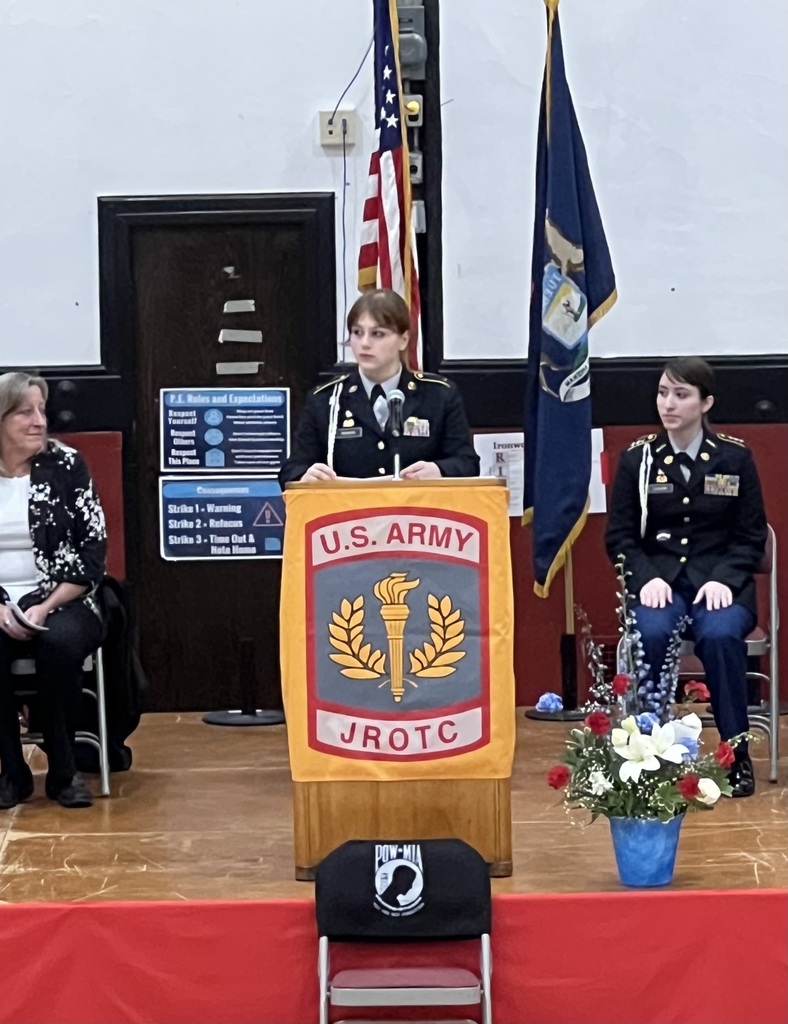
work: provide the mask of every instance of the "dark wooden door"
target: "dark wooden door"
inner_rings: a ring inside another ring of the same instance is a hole
[[[163,212],[126,218],[130,328],[134,352],[135,421],[127,457],[126,485],[129,516],[128,574],[135,594],[142,661],[150,677],[150,710],[205,710],[246,707],[281,708],[279,669],[279,599],[281,560],[163,561],[159,551],[159,389],[163,387],[203,387],[290,386],[294,424],[306,393],[326,367],[327,341],[335,336],[333,224],[333,196],[322,196],[323,214],[330,214],[331,232],[316,230],[321,210],[185,211],[173,216]],[[218,343],[222,327],[262,330],[263,344]],[[255,360],[264,363],[255,375],[216,376],[216,362]],[[230,315],[223,313],[225,301],[253,298],[256,311]]]

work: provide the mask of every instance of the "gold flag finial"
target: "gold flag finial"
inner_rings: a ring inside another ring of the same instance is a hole
[[[543,0],[546,6],[552,14],[556,14],[559,4],[559,0]]]

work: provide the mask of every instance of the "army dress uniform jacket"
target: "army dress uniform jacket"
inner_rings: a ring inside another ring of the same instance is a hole
[[[761,487],[755,463],[743,441],[704,430],[704,437],[687,482],[666,432],[637,439],[621,456],[611,499],[605,545],[613,562],[624,554],[628,589],[636,596],[650,579],[661,578],[671,585],[683,569],[696,591],[710,580],[729,586],[736,602],[756,611],[756,597],[753,576],[764,554],[767,530]],[[641,537],[641,484],[647,502],[645,532]],[[645,466],[644,451],[653,458],[647,480],[640,480],[641,466]]]
[[[435,461],[444,477],[470,477],[479,475],[479,459],[471,442],[469,427],[460,395],[454,384],[439,376],[403,369],[398,386],[405,396],[403,407],[403,436],[396,438],[379,425],[359,374],[355,370],[313,390],[308,397],[300,419],[291,454],[279,474],[280,485],[299,480],[312,464],[328,462],[328,439],[332,397],[341,385],[333,461],[334,471],[341,477],[366,478],[391,475],[393,471],[393,457],[398,445],[401,470],[418,461]]]

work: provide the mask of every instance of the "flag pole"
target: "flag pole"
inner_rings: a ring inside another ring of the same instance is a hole
[[[573,570],[572,551],[571,548],[566,552],[565,567],[565,630],[566,634],[574,634],[575,630],[574,601]]]
[[[565,630],[561,638],[560,650],[561,666],[561,683],[564,719],[568,719],[584,717],[577,709],[577,653],[575,627],[573,569],[572,548],[570,547],[566,554],[564,569],[565,581]]]

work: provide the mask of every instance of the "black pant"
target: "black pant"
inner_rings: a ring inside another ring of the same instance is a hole
[[[102,641],[103,627],[97,615],[80,600],[75,600],[61,607],[46,619],[47,631],[38,633],[28,641],[14,641],[0,630],[0,762],[2,773],[20,784],[29,773],[23,758],[18,716],[18,702],[14,695],[14,689],[23,689],[25,677],[11,676],[11,661],[22,658],[34,658],[36,663],[35,688],[37,692],[38,721],[46,749],[49,766],[47,778],[55,788],[68,784],[76,772],[73,748],[76,722],[80,704],[83,679],[82,666],[86,657],[97,650]]]

